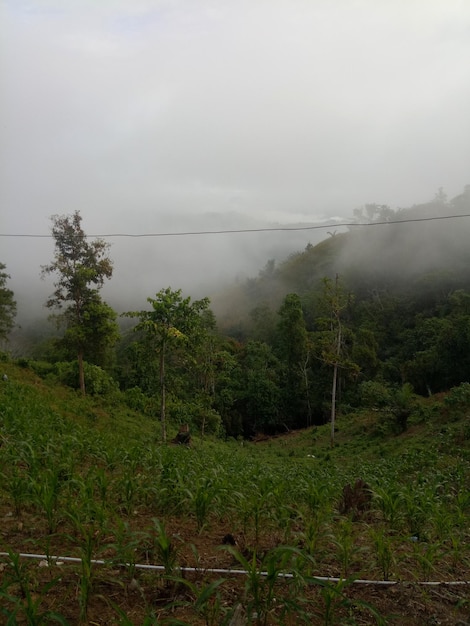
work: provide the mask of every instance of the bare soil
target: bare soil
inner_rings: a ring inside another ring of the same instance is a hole
[[[0,557],[0,586],[5,590],[0,597],[0,610],[18,608],[15,624],[54,624],[49,616],[41,621],[39,615],[51,611],[58,613],[70,624],[107,625],[175,624],[182,623],[197,626],[201,624],[294,624],[304,623],[294,608],[282,616],[283,599],[289,596],[289,582],[277,581],[275,588],[275,597],[265,615],[249,615],[243,610],[238,620],[229,617],[231,612],[240,602],[246,609],[250,595],[245,593],[247,577],[241,574],[209,573],[209,569],[241,569],[240,563],[223,545],[230,533],[237,541],[237,548],[252,563],[253,551],[247,547],[253,544],[253,537],[246,537],[230,524],[230,520],[211,521],[210,525],[198,532],[194,519],[167,518],[164,524],[177,552],[177,562],[180,567],[195,567],[198,571],[194,573],[176,570],[175,574],[202,589],[212,581],[225,579],[218,588],[219,600],[214,596],[198,611],[194,591],[182,581],[166,579],[161,571],[137,569],[131,575],[126,567],[110,564],[116,557],[114,536],[105,532],[96,537],[94,558],[108,560],[106,565],[92,565],[90,578],[91,586],[85,617],[82,586],[83,572],[80,563],[46,561],[39,559],[19,558],[22,581],[16,580],[9,557]],[[305,608],[311,616],[307,624],[376,624],[377,620],[365,604],[371,605],[387,624],[418,626],[442,625],[463,626],[470,624],[470,585],[446,585],[428,586],[404,580],[392,586],[348,583],[341,594],[333,595],[331,622],[325,619],[328,594],[322,586],[313,584],[301,593]],[[0,551],[80,557],[80,540],[67,523],[61,524],[53,535],[48,535],[44,520],[25,510],[19,518],[14,516],[9,505],[0,503]],[[282,543],[282,536],[266,529],[258,539],[257,554],[261,558],[264,553]],[[135,532],[153,528],[152,519],[144,514],[138,512],[127,519]],[[144,545],[135,552],[135,563],[159,565],[156,555]],[[28,605],[24,590],[25,584],[30,594],[30,601],[37,604],[37,621],[28,621],[23,608]],[[315,572],[318,576],[338,576],[337,566],[325,564],[326,570]],[[468,576],[468,572],[455,571],[454,581]],[[6,614],[0,614],[0,623],[7,623]],[[360,572],[360,561],[355,564]]]

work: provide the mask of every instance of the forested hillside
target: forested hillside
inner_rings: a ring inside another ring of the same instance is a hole
[[[56,290],[47,303],[56,312],[57,334],[34,344],[23,356],[41,376],[81,389],[83,394],[122,394],[131,407],[162,422],[162,438],[166,439],[166,425],[188,424],[199,432],[246,438],[260,432],[275,433],[335,420],[336,413],[368,405],[382,409],[389,417],[390,429],[405,430],[418,396],[434,395],[470,380],[470,186],[450,202],[441,191],[432,202],[397,211],[383,205],[367,205],[356,211],[345,232],[330,231],[322,243],[294,252],[279,265],[269,259],[259,275],[207,298],[193,301],[173,285],[156,293],[119,317],[102,299],[99,291],[105,279],[111,279],[112,265],[105,242],[86,243],[78,212],[71,218],[56,218],[53,227],[57,257],[45,270],[58,275]],[[14,315],[13,298],[4,272],[2,290],[10,309],[3,305],[5,338]]]
[[[327,419],[330,413],[332,372],[334,363],[339,365],[338,393],[342,402],[355,405],[364,401],[364,391],[372,382],[388,392],[407,386],[417,394],[426,395],[442,391],[468,380],[470,375],[470,248],[468,244],[470,233],[470,187],[464,193],[448,202],[443,194],[438,194],[433,202],[398,211],[380,205],[367,205],[355,213],[355,222],[345,233],[331,232],[325,241],[294,254],[277,266],[272,261],[253,279],[228,294],[230,308],[225,312],[220,298],[219,323],[228,335],[235,336],[246,346],[247,342],[256,341],[269,346],[272,352],[297,380],[296,400],[303,395],[304,400],[297,413],[300,421],[310,410],[315,422]],[[296,360],[290,362],[283,351],[283,332],[290,343],[295,343],[296,332],[300,333]],[[284,321],[287,306],[296,306],[302,311],[302,317],[288,329]],[[293,412],[292,389],[286,390],[286,374],[280,374],[287,395],[286,403]],[[338,356],[338,333],[340,329],[341,335]]]

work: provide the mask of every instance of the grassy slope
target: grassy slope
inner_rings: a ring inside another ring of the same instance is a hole
[[[438,454],[443,464],[454,465],[461,459],[470,459],[470,406],[452,410],[445,406],[445,394],[436,397],[420,400],[421,410],[410,419],[407,431],[398,435],[392,433],[384,426],[384,415],[376,411],[338,415],[334,449],[330,448],[330,424],[273,438],[265,438],[247,446],[256,447],[258,453],[276,458],[313,456],[319,460],[326,460],[333,465],[352,468],[365,462],[372,463],[391,457],[431,450]],[[3,363],[0,374],[6,373],[10,381],[25,385],[37,398],[38,402],[81,426],[100,432],[111,433],[124,443],[145,441],[155,443],[159,441],[160,429],[158,423],[129,409],[125,404],[117,401],[110,403],[99,397],[81,397],[77,392],[62,386],[49,384],[33,373],[30,369],[19,367],[12,363]],[[210,447],[225,446],[223,441],[206,441],[205,445]],[[192,433],[196,445],[203,445],[196,434]],[[176,432],[176,427],[172,430],[170,424],[170,439]]]
[[[192,450],[172,446],[165,450],[156,444],[160,430],[158,424],[129,410],[124,404],[82,397],[72,390],[47,384],[29,370],[5,362],[0,369],[0,428],[3,414],[26,430],[11,430],[6,439],[0,430],[5,475],[12,475],[11,459],[15,459],[19,479],[32,473],[12,455],[23,450],[25,459],[43,480],[53,475],[55,457],[65,470],[74,472],[73,480],[59,488],[59,508],[54,511],[55,532],[48,532],[43,505],[24,503],[21,515],[12,517],[12,491],[0,503],[1,514],[5,521],[0,536],[0,543],[19,551],[81,555],[85,540],[93,541],[96,556],[112,557],[121,528],[133,542],[141,531],[150,532],[155,516],[163,520],[172,537],[181,537],[184,560],[190,564],[194,545],[203,564],[224,567],[235,564],[220,548],[221,537],[228,531],[242,534],[247,548],[254,546],[269,559],[270,551],[285,542],[305,549],[308,531],[317,518],[320,524],[315,557],[319,573],[335,576],[341,573],[341,549],[348,546],[348,536],[354,537],[350,566],[356,577],[383,578],[369,535],[374,528],[383,529],[395,556],[390,576],[405,580],[418,580],[425,575],[450,580],[469,580],[467,540],[468,500],[459,500],[463,517],[452,514],[450,532],[444,527],[436,545],[442,553],[435,570],[423,570],[421,550],[433,549],[434,543],[410,544],[410,528],[400,522],[398,529],[374,510],[372,519],[353,523],[335,512],[342,486],[360,476],[375,488],[388,483],[394,491],[401,484],[434,496],[437,476],[449,494],[440,494],[430,510],[443,521],[446,508],[454,510],[458,493],[452,490],[454,477],[468,487],[470,459],[468,406],[451,412],[442,397],[423,400],[423,410],[411,420],[408,431],[400,435],[382,434],[383,416],[376,412],[338,416],[335,448],[331,449],[329,425],[244,444],[200,439],[195,435]],[[95,572],[88,610],[89,624],[115,623],[116,610],[105,604],[103,598],[116,598],[132,624],[141,624],[168,592],[168,585],[142,575],[138,578],[148,593],[134,596],[120,593],[126,582],[123,572],[105,569]],[[437,591],[415,605],[413,587],[408,586],[387,594],[371,589],[354,591],[355,597],[373,601],[382,614],[404,613],[394,624],[427,624],[437,614],[444,624],[453,624],[470,600],[461,588],[452,593],[455,610],[444,602]],[[41,607],[54,606],[73,624],[84,610],[75,584],[83,572],[68,569],[51,593],[41,595]],[[332,504],[326,507],[323,521],[310,511],[302,493],[314,500],[323,494],[314,487],[326,479]],[[141,495],[127,503],[122,493],[129,478]],[[109,482],[106,503],[100,506],[97,480],[106,478]],[[37,581],[34,566],[28,563],[36,594],[45,588],[41,578]],[[213,490],[220,480],[235,486],[232,495]],[[228,607],[243,591],[228,584]],[[208,506],[204,524],[197,523],[197,504]],[[460,541],[453,557],[449,556],[448,534]],[[189,610],[179,616],[191,624],[203,623]],[[29,456],[27,442],[40,441],[38,456]],[[438,518],[421,522],[436,537]],[[74,451],[76,461],[70,467],[62,446]],[[256,510],[261,514],[259,536],[253,520]],[[340,622],[345,617],[348,605],[339,603]],[[87,491],[95,482],[94,499],[86,500]],[[438,505],[443,495],[451,497],[448,504]],[[244,531],[243,511],[246,506],[248,525]],[[75,444],[73,438],[85,441],[83,449]],[[49,450],[46,433],[54,432]],[[147,470],[135,452],[148,460]],[[79,522],[67,517],[68,506]],[[56,431],[46,431],[46,425],[56,424]],[[6,606],[23,606],[9,599]],[[12,583],[8,588],[10,595],[17,588]],[[2,373],[7,373],[9,381],[1,381]],[[171,491],[181,489],[176,500]],[[180,508],[178,497],[186,499]],[[138,557],[145,561],[145,550]],[[165,492],[166,479],[171,487]],[[188,596],[191,608],[195,600]]]

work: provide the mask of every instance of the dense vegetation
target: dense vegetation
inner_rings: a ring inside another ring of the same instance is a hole
[[[111,262],[104,254],[108,247],[102,242],[87,243],[78,216],[55,218],[56,260],[45,269],[59,273],[58,289],[47,304],[69,306],[61,316],[62,335],[35,344],[27,355],[37,362],[34,367],[42,376],[84,389],[90,394],[123,393],[130,406],[151,417],[176,424],[189,423],[193,430],[227,436],[247,438],[261,432],[273,434],[330,421],[339,412],[367,404],[386,406],[395,419],[394,431],[404,430],[416,395],[426,396],[445,391],[470,379],[470,255],[469,238],[470,190],[467,186],[463,194],[448,202],[441,191],[431,203],[396,212],[383,205],[367,205],[356,212],[348,232],[332,233],[324,242],[293,254],[278,266],[271,260],[257,277],[214,297],[214,309],[208,299],[193,301],[170,287],[148,297],[150,309],[123,313],[138,320],[137,325],[121,316],[119,341],[114,311],[100,299],[98,289],[111,274]],[[11,295],[4,283],[0,291]]]
[[[468,615],[469,546],[470,266],[469,232],[470,188],[450,202],[440,193],[432,203],[402,211],[370,204],[355,213],[355,225],[279,263],[269,261],[259,276],[220,295],[213,311],[208,298],[194,301],[168,286],[120,317],[100,298],[99,289],[113,268],[104,242],[87,243],[78,215],[54,218],[56,256],[45,270],[57,273],[56,291],[48,302],[59,309],[59,334],[37,343],[17,359],[1,352],[0,403],[0,480],[1,552],[0,613],[8,624],[88,623],[93,624],[282,624],[457,623]],[[0,263],[0,338],[5,338],[13,324],[16,302]],[[186,424],[192,445],[171,445]],[[355,579],[380,580],[384,585],[353,585]],[[430,580],[452,583],[445,587],[425,587]],[[33,552],[41,561],[28,560],[20,554]],[[55,555],[76,559],[58,564]],[[407,585],[385,586],[390,580]]]
[[[156,443],[154,420],[131,410],[117,398],[84,397],[66,388],[44,382],[27,367],[5,361],[0,365],[7,378],[0,384],[0,515],[2,520],[0,558],[0,613],[7,624],[191,624],[395,624],[464,623],[469,607],[468,586],[462,582],[470,580],[469,384],[461,385],[439,399],[422,399],[410,419],[409,434],[387,435],[388,411],[363,409],[338,418],[336,446],[331,450],[327,425],[276,438],[251,443],[194,437],[191,446]],[[354,579],[385,581],[381,584],[353,584]],[[427,586],[429,580],[449,584]]]

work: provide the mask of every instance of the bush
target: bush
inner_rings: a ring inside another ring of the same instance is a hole
[[[85,381],[87,393],[91,395],[103,395],[112,393],[118,391],[118,386],[115,380],[99,367],[88,363],[84,362]],[[79,389],[79,370],[77,361],[71,362],[61,362],[54,364],[53,369],[54,374],[59,382],[75,389]]]
[[[363,405],[372,408],[379,409],[383,418],[382,424],[378,426],[382,435],[387,430],[397,433],[404,432],[407,428],[408,420],[415,408],[416,404],[416,398],[411,385],[407,383],[399,387],[393,388],[379,382],[373,381],[366,381],[360,385],[360,391]]]
[[[0,362],[9,362],[11,361],[11,357],[9,353],[2,351],[0,351]]]
[[[128,407],[138,412],[145,413],[147,406],[149,402],[149,398],[143,393],[140,387],[133,387],[128,389],[123,393],[124,399]]]
[[[444,404],[448,407],[457,408],[467,408],[470,404],[470,383],[465,382],[456,387],[452,388],[447,396],[444,400]]]
[[[389,387],[384,383],[373,381],[366,381],[361,383],[359,387],[360,394],[363,405],[372,408],[382,408],[390,406],[392,393]]]
[[[204,406],[204,402],[184,402],[174,398],[168,400],[167,407],[171,420],[179,426],[183,424],[190,424],[196,430],[202,433],[208,434],[219,435],[222,428],[222,419],[218,412],[211,408]]]
[[[39,376],[44,379],[54,371],[54,365],[49,362],[45,361],[31,361],[30,366],[33,371]]]

